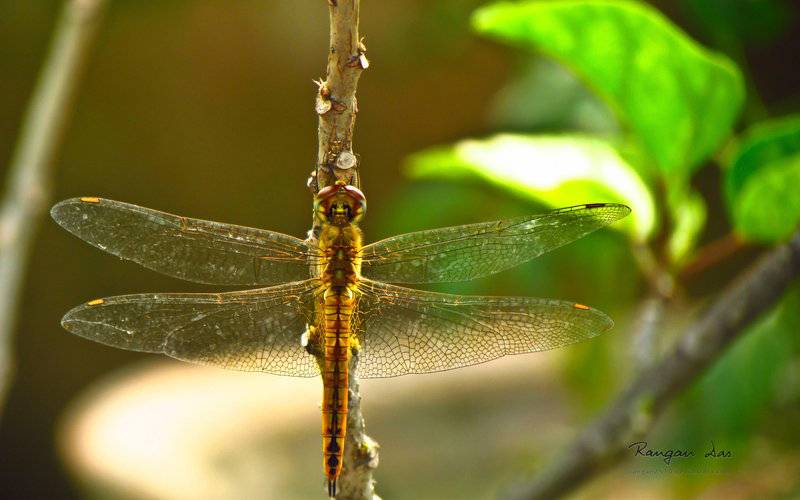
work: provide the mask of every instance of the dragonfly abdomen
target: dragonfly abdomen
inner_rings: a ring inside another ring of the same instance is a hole
[[[316,319],[324,335],[324,358],[321,363],[324,388],[322,428],[324,463],[323,467],[328,480],[328,494],[333,498],[336,494],[336,483],[341,471],[345,440],[348,409],[348,377],[352,331],[351,318],[355,307],[354,296],[359,282],[360,268],[361,233],[355,222],[366,207],[362,194],[355,188],[349,189],[337,183],[335,187],[322,188],[316,199],[315,212],[322,226],[317,239],[318,251],[325,257],[318,263],[321,269],[320,278],[325,290],[321,303],[317,303]]]
[[[324,463],[323,467],[329,483],[329,493],[335,494],[335,482],[341,471],[348,409],[348,374],[350,355],[351,318],[353,310],[353,293],[345,286],[332,286],[327,289],[324,295],[324,342],[325,354],[322,374],[324,387],[322,428]]]

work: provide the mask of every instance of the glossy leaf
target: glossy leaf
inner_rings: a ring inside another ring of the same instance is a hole
[[[672,263],[678,264],[685,260],[695,247],[697,241],[705,225],[707,212],[704,200],[700,195],[691,191],[671,190],[670,210],[673,226],[667,245],[669,258]]]
[[[464,140],[453,146],[424,151],[411,157],[409,172],[413,178],[452,178],[477,177],[521,195],[553,207],[598,202],[617,202],[627,204],[632,210],[632,215],[614,227],[624,229],[637,239],[644,240],[654,231],[656,222],[655,206],[650,192],[635,171],[612,146],[602,140],[581,136],[531,136],[505,134],[482,140]]]
[[[560,61],[572,69],[615,109],[659,168],[660,173],[671,183],[682,181],[718,148],[730,131],[743,103],[744,91],[741,73],[729,60],[702,47],[687,36],[657,11],[643,4],[619,0],[568,0],[564,1],[547,1],[501,2],[479,9],[473,17],[473,24],[479,32],[512,44],[539,51]]]
[[[725,179],[725,189],[726,199],[736,230],[748,239],[767,242],[779,241],[789,236],[800,222],[800,145],[800,115],[758,125],[752,128],[741,142],[729,156]]]
[[[757,178],[748,183],[742,191],[734,207],[734,222],[736,227],[743,235],[752,240],[767,242],[781,241],[789,237],[800,223],[800,154],[784,160],[775,162],[762,167]]]

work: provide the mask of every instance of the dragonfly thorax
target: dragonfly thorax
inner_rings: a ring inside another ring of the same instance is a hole
[[[361,235],[360,231],[356,225],[352,224],[342,227],[335,224],[323,224],[318,243],[320,249],[325,257],[321,272],[321,278],[326,287],[349,287],[354,286],[358,283],[360,272],[360,263]]]

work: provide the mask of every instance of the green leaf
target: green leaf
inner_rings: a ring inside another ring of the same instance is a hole
[[[619,135],[619,123],[611,110],[563,65],[551,59],[541,58],[527,58],[522,63],[516,73],[504,87],[499,90],[493,99],[490,112],[492,124],[500,129],[521,131],[540,130],[574,130],[606,137]]]
[[[773,242],[785,240],[794,232],[800,222],[800,153],[785,160],[770,163],[761,168],[758,177],[750,181],[743,189],[734,207],[734,226],[747,238],[754,241]]]
[[[725,173],[725,196],[735,229],[744,237],[754,241],[773,242],[789,237],[800,222],[800,114],[760,124],[749,130],[736,148],[728,156],[728,167]]]
[[[676,433],[682,437],[674,440],[690,447],[707,447],[710,439],[727,446],[735,445],[736,441],[746,439],[769,414],[771,405],[780,396],[783,382],[782,376],[800,350],[797,333],[800,322],[800,287],[794,286],[784,296],[777,307],[754,323],[740,339],[681,397]]]
[[[726,192],[729,202],[734,200],[747,182],[764,165],[792,156],[800,152],[800,114],[798,114],[757,124],[750,128],[732,151],[727,155]]]
[[[475,176],[515,193],[553,207],[573,205],[592,202],[620,202],[632,207],[632,214],[615,227],[626,230],[635,238],[642,241],[652,234],[656,225],[656,209],[650,192],[635,171],[609,143],[599,139],[583,136],[534,136],[502,134],[488,139],[461,141],[454,146],[438,148],[415,154],[409,160],[409,175],[418,178],[447,178],[456,179]]]
[[[720,43],[727,45],[731,43],[757,44],[762,46],[779,38],[791,25],[793,13],[788,0],[683,0],[688,14]]]
[[[575,71],[611,106],[630,129],[669,182],[682,182],[715,151],[729,134],[743,104],[744,88],[741,73],[731,61],[700,46],[657,11],[647,5],[623,0],[566,0],[546,1],[501,2],[479,9],[472,18],[476,31],[512,44],[537,50],[560,61]]]
[[[667,247],[670,260],[673,264],[682,264],[694,249],[697,241],[705,225],[707,212],[704,199],[693,191],[671,190],[669,203],[673,228],[669,235]]]

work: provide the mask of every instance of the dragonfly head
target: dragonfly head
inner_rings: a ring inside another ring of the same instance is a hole
[[[315,198],[315,215],[323,222],[341,226],[358,222],[366,211],[366,199],[363,193],[357,188],[347,184],[343,181],[337,181],[334,185],[325,187],[318,192]]]

